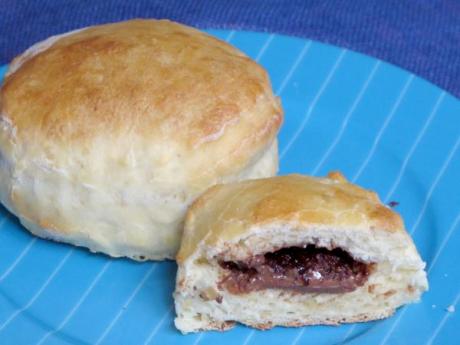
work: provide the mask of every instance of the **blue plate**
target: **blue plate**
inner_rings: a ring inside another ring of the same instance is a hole
[[[285,122],[280,135],[281,174],[297,172],[322,176],[332,169],[341,169],[350,180],[377,191],[383,200],[400,202],[396,209],[404,216],[406,225],[427,265],[430,287],[420,303],[401,308],[392,318],[381,321],[335,327],[323,326],[293,329],[277,328],[270,331],[257,331],[241,326],[224,333],[211,332],[184,336],[175,330],[173,324],[174,313],[172,296],[176,267],[174,263],[140,263],[91,254],[86,250],[34,238],[21,227],[14,216],[1,209],[0,250],[0,344],[173,344],[339,344],[458,344],[460,333],[460,311],[452,312],[460,298],[460,256],[457,251],[460,246],[460,101],[425,81],[387,63],[343,49],[308,40],[260,33],[210,30],[211,34],[227,40],[261,63],[269,72],[275,92],[281,96],[285,111]]]

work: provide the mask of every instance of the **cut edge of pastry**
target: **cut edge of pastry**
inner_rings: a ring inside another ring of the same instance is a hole
[[[319,324],[336,325],[341,323],[360,322],[384,318],[393,314],[396,308],[404,304],[417,301],[422,293],[428,286],[424,269],[425,265],[418,256],[408,236],[394,235],[394,240],[388,240],[386,232],[374,233],[355,232],[351,229],[342,229],[338,231],[330,229],[320,229],[313,227],[299,231],[293,225],[284,224],[273,227],[272,231],[264,231],[262,237],[255,231],[249,236],[238,241],[248,246],[255,243],[263,244],[283,234],[283,241],[272,242],[273,249],[310,244],[325,248],[329,247],[340,248],[352,255],[354,259],[375,265],[366,283],[352,292],[334,294],[320,293],[302,293],[278,289],[270,289],[255,291],[243,294],[233,294],[218,285],[226,271],[217,263],[221,260],[227,260],[242,249],[238,242],[224,243],[217,249],[201,245],[196,254],[188,258],[179,269],[175,297],[177,316],[175,321],[176,327],[184,333],[206,330],[224,330],[232,327],[236,321],[249,326],[261,329],[268,329],[278,325],[287,327]],[[369,245],[373,248],[373,252],[365,250],[366,235],[369,239]]]

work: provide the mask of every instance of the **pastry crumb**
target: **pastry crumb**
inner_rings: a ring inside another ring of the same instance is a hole
[[[399,202],[395,201],[389,201],[387,205],[392,208],[393,208],[399,205]]]
[[[447,307],[446,310],[450,313],[454,313],[455,311],[455,306],[453,305],[451,305]]]

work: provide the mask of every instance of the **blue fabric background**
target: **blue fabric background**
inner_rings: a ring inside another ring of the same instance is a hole
[[[397,65],[425,78],[459,97],[460,93],[460,0],[431,1],[427,0],[297,0],[290,1],[274,0],[236,0],[232,1],[218,0],[211,1],[151,0],[132,1],[124,0],[71,0],[67,1],[53,0],[0,0],[0,63],[4,64],[33,43],[49,36],[83,26],[137,17],[168,18],[203,28],[226,28],[272,32],[300,36],[333,44],[368,54]]]

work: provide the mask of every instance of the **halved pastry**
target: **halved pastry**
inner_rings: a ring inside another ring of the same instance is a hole
[[[176,327],[184,333],[205,330],[226,330],[238,322],[261,329],[267,329],[277,325],[295,326],[365,321],[387,317],[403,304],[416,301],[428,286],[423,263],[398,214],[382,204],[376,194],[347,182],[340,173],[331,173],[328,178],[318,178],[296,175],[268,178],[214,186],[194,202],[188,212],[181,247],[177,257],[178,269],[175,295]]]

